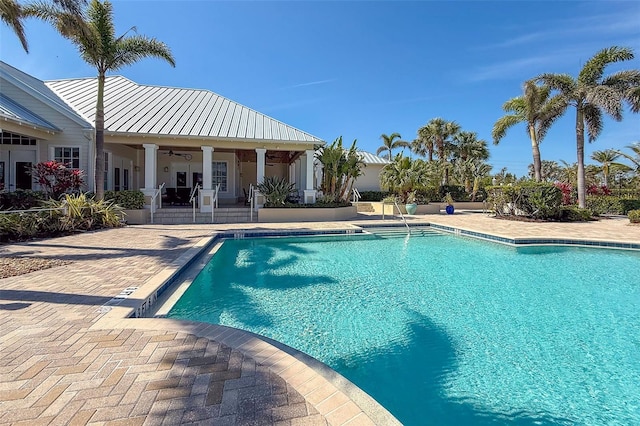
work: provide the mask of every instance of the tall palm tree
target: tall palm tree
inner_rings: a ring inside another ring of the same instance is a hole
[[[441,118],[434,118],[427,123],[424,127],[419,130],[421,137],[425,144],[428,144],[435,148],[443,173],[443,178],[442,183],[447,186],[449,182],[449,170],[447,164],[448,159],[451,149],[452,138],[460,131],[460,126],[454,121],[447,121]]]
[[[418,134],[416,139],[412,142],[411,146],[411,150],[417,154],[423,156],[427,157],[429,162],[433,162],[433,156],[435,149],[435,145],[434,138],[429,137],[429,130],[427,126],[423,126],[418,130]]]
[[[542,74],[536,80],[559,92],[567,104],[576,108],[577,182],[579,207],[584,208],[586,204],[586,190],[584,156],[585,125],[590,142],[594,141],[601,133],[603,126],[603,112],[617,121],[622,121],[623,103],[629,103],[632,112],[640,112],[640,70],[626,70],[617,72],[608,76],[604,76],[605,69],[609,64],[632,60],[634,56],[632,49],[614,46],[599,51],[585,63],[576,79],[566,74]]]
[[[163,59],[175,67],[175,61],[169,48],[163,43],[155,39],[140,35],[126,35],[129,31],[116,38],[111,2],[107,1],[91,0],[87,7],[73,10],[63,6],[69,0],[64,0],[63,4],[36,3],[26,8],[26,13],[40,18],[52,24],[62,36],[70,40],[78,49],[82,58],[89,64],[95,67],[98,73],[97,82],[98,86],[96,103],[95,126],[95,142],[96,154],[95,183],[96,199],[102,199],[104,195],[104,95],[106,74],[133,64],[146,57],[154,57]]]
[[[604,186],[608,186],[608,178],[610,174],[611,166],[617,164],[615,160],[619,158],[620,154],[616,150],[610,149],[600,151],[594,151],[590,158],[599,163],[603,176],[603,182]]]
[[[464,182],[465,189],[468,193],[471,192],[471,182],[473,171],[479,163],[483,162],[489,158],[489,151],[487,147],[487,142],[478,138],[476,132],[462,131],[454,135],[452,144],[453,152],[453,160],[459,171]]]
[[[546,86],[541,86],[532,81],[526,81],[523,87],[523,95],[509,100],[503,104],[503,111],[511,113],[497,120],[493,127],[492,134],[495,145],[499,144],[500,140],[505,136],[508,129],[519,123],[526,123],[526,128],[531,142],[533,158],[534,178],[538,182],[542,180],[541,171],[541,159],[539,146],[551,125],[564,111],[566,106],[562,97],[558,95],[550,97],[551,89]]]
[[[387,152],[387,157],[389,161],[392,161],[393,156],[392,151],[393,149],[402,148],[410,148],[411,146],[408,142],[401,140],[401,134],[395,132],[390,135],[383,134],[379,137],[383,140],[383,145],[377,149],[376,155],[379,155],[384,152]]]

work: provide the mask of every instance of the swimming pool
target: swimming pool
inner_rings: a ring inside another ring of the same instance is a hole
[[[375,398],[405,424],[498,424],[640,424],[640,278],[640,252],[555,246],[518,248],[446,235],[415,238],[322,237],[227,240],[167,316],[221,324],[253,331],[284,343],[323,361]]]

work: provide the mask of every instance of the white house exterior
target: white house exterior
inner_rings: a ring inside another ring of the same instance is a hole
[[[211,211],[213,188],[220,184],[220,203],[234,203],[242,199],[249,185],[262,181],[267,176],[282,176],[295,184],[305,202],[314,202],[316,192],[313,185],[313,160],[316,146],[325,143],[318,138],[207,90],[188,89],[141,85],[119,76],[107,77],[105,88],[105,190],[141,189],[147,196],[147,203],[162,182],[166,188],[187,190],[199,183],[202,188],[200,205],[202,211]],[[86,170],[88,177],[93,176],[95,103],[98,83],[95,78],[60,80],[43,82],[0,61],[0,120],[3,138],[0,147],[0,167],[4,167],[5,187],[10,190],[27,186],[28,182],[18,169],[26,164],[53,159],[71,163],[75,167]],[[89,178],[88,189],[93,186]]]
[[[381,191],[380,180],[380,175],[384,166],[391,163],[389,160],[364,151],[359,151],[359,153],[362,157],[362,160],[365,165],[362,171],[364,173],[359,177],[358,177],[354,185],[359,191]]]

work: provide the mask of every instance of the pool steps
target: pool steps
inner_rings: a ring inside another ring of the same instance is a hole
[[[385,227],[371,227],[363,228],[363,231],[382,238],[402,238],[408,235],[406,227],[390,226]],[[411,237],[426,237],[441,236],[444,234],[428,226],[410,226],[411,233]]]

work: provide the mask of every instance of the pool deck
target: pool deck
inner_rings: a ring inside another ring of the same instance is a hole
[[[41,256],[69,260],[71,264],[0,280],[0,424],[90,424],[129,425],[182,424],[351,425],[392,424],[385,411],[330,372],[296,353],[282,350],[250,334],[224,327],[158,318],[135,319],[125,318],[152,288],[195,255],[204,242],[216,232],[234,229],[251,230],[313,230],[352,229],[359,225],[400,223],[396,220],[377,221],[373,216],[361,221],[323,223],[139,226],[93,232],[58,238],[0,246],[0,256]],[[410,224],[430,223],[510,238],[551,238],[640,243],[640,226],[630,225],[628,219],[607,219],[586,223],[526,223],[493,219],[482,213],[463,213],[452,215],[430,215],[409,217]],[[125,289],[137,287],[126,299],[112,299]]]

